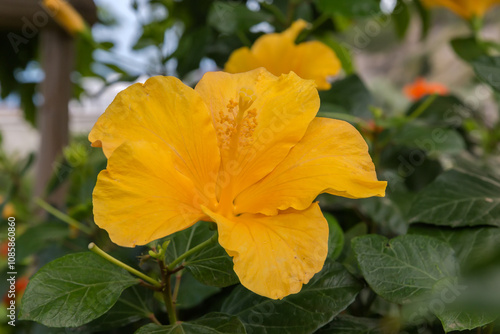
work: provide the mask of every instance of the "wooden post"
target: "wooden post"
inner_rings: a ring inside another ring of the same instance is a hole
[[[8,31],[12,36],[16,48],[22,48],[26,40],[34,38],[35,34],[40,33],[41,62],[45,73],[45,78],[40,88],[45,101],[37,114],[41,142],[37,162],[37,169],[34,192],[34,196],[43,196],[49,180],[54,173],[58,158],[62,153],[63,147],[68,144],[69,137],[68,114],[68,103],[71,96],[72,85],[70,79],[74,64],[75,50],[74,40],[54,22],[42,6],[40,0],[0,0],[0,29]],[[90,26],[97,21],[97,11],[93,0],[68,0],[83,17]],[[65,187],[63,186],[47,200],[58,206],[63,206],[65,199]]]
[[[40,133],[40,147],[37,162],[37,172],[35,186],[35,196],[43,196],[48,182],[57,167],[57,159],[61,156],[63,148],[69,143],[69,122],[68,105],[71,95],[72,86],[70,76],[74,66],[75,46],[74,39],[61,29],[55,28],[49,28],[41,30],[41,59],[45,77],[40,89],[45,99],[38,115],[38,126]],[[66,187],[62,186],[47,199],[57,206],[64,205]]]

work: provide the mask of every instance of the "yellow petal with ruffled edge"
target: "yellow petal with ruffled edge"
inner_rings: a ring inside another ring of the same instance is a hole
[[[261,67],[261,62],[257,59],[255,57],[252,53],[248,47],[242,47],[232,52],[228,61],[225,66],[225,71],[231,73],[239,73],[249,71]]]
[[[296,50],[296,56],[294,59],[293,71],[298,75],[303,78],[315,80],[318,90],[327,90],[331,88],[331,84],[327,80],[330,76],[334,75],[340,71],[341,67],[341,63],[331,49],[323,43],[316,41],[310,41],[297,45]]]
[[[235,200],[235,213],[262,213],[268,215],[275,215],[280,210],[291,208],[299,210],[306,209],[318,194],[325,192],[336,195],[351,198],[361,198],[385,195],[386,181],[377,181],[375,169],[368,152],[368,147],[359,132],[347,122],[323,118],[316,118],[311,123],[306,133],[299,143],[293,147],[288,156],[268,175],[257,183],[244,190]]]
[[[96,123],[89,135],[89,139],[94,147],[102,147],[106,157],[110,157],[115,149],[124,142],[147,141],[163,145],[171,151],[175,168],[193,181],[198,190],[197,202],[204,205],[213,205],[215,200],[215,184],[220,162],[219,153],[215,131],[212,124],[210,112],[198,93],[184,84],[178,78],[157,76],[149,79],[143,84],[137,83],[120,92]]]
[[[276,33],[266,34],[257,39],[251,48],[251,54],[254,56],[258,63],[258,67],[264,67],[274,75],[279,76],[282,74],[286,74],[294,70],[293,66],[296,55],[296,47],[295,40],[301,31],[307,26],[307,21],[299,20],[292,24],[290,28],[281,33]],[[242,72],[241,67],[237,72]],[[240,66],[246,66],[246,64],[240,64]],[[313,79],[309,78],[303,77],[303,79]]]
[[[274,169],[285,157],[289,151],[303,136],[309,123],[313,120],[319,108],[319,97],[312,81],[302,79],[293,73],[276,77],[262,68],[253,71],[237,74],[232,74],[221,72],[210,72],[205,74],[195,89],[201,96],[212,113],[213,123],[217,133],[222,162],[218,181],[219,187],[219,200],[225,204],[231,203],[235,195],[259,180]]]
[[[229,218],[204,208],[205,213],[217,223],[219,234],[219,242],[233,259],[235,272],[238,276],[243,286],[260,295],[274,299],[280,299],[290,294],[299,292],[303,284],[307,284],[314,274],[320,271],[327,256],[328,244],[328,224],[323,216],[317,203],[313,203],[307,210],[299,211],[290,209],[272,217],[261,215],[245,214]]]
[[[164,145],[153,142],[137,141],[124,143],[113,152],[108,161],[107,169],[100,172],[93,194],[94,219],[97,225],[107,231],[112,241],[118,245],[130,247],[141,245],[189,227],[205,216],[199,206],[194,205],[193,200],[196,195],[193,182],[174,168],[172,152]]]
[[[239,73],[260,67],[263,67],[273,74],[277,76],[288,73],[292,71],[304,79],[308,79],[315,80],[318,89],[328,89],[331,87],[327,80],[327,78],[338,73],[341,68],[340,62],[335,54],[330,48],[318,41],[307,42],[296,45],[295,40],[303,29],[308,25],[304,20],[297,20],[288,29],[281,33],[276,33],[266,34],[257,39],[251,49],[246,48],[241,48],[233,52],[225,66],[225,71],[232,73]]]

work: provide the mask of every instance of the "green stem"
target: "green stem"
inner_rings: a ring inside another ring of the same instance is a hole
[[[329,18],[329,16],[325,14],[323,14],[317,18],[312,24],[312,25],[310,29],[306,29],[301,32],[295,41],[297,44],[302,42],[303,41],[313,32],[322,24]]]
[[[35,198],[35,203],[46,211],[69,225],[78,229],[88,235],[92,235],[92,230],[87,226],[83,224],[62,212],[60,211],[43,200],[39,198]]]
[[[160,270],[162,277],[162,283],[163,288],[162,292],[169,319],[170,326],[176,324],[177,320],[175,305],[172,297],[171,278],[171,273],[165,266],[163,260],[158,260],[158,265],[159,263]]]
[[[171,291],[170,276],[168,276],[169,279],[164,283],[166,283],[163,291],[163,295],[168,315],[170,324],[172,325],[176,324],[177,320],[175,308],[172,299]]]
[[[476,40],[480,40],[480,32],[482,28],[483,24],[483,21],[481,17],[475,16],[474,16],[469,21],[471,29]]]
[[[251,41],[248,38],[243,31],[238,31],[237,34],[237,36],[243,44],[247,47],[251,47],[252,45]]]
[[[493,334],[494,324],[495,323],[491,323],[489,324],[485,327],[484,328],[484,333],[487,334]]]
[[[483,46],[489,50],[490,49],[497,51],[500,51],[500,44],[497,43],[493,41],[480,41],[482,46]]]
[[[180,263],[185,259],[193,254],[197,253],[198,252],[202,249],[216,242],[218,238],[218,233],[215,233],[211,238],[198,245],[187,251],[172,262],[168,265],[167,270],[171,271]]]
[[[173,302],[176,303],[178,296],[178,295],[180,288],[181,280],[183,272],[183,270],[182,270],[175,274],[175,276],[176,280],[173,293]]]
[[[124,269],[140,278],[158,288],[162,287],[161,283],[139,271],[129,266],[108,254],[101,249],[92,242],[88,246],[89,250],[98,255],[102,257],[112,263]]]
[[[430,105],[434,102],[438,95],[437,94],[433,94],[429,96],[420,104],[420,106],[411,113],[407,118],[408,121],[414,120],[415,119],[421,115]]]
[[[154,314],[155,313],[151,313],[146,316],[154,323],[160,326],[162,326],[162,323],[160,322],[159,321]]]

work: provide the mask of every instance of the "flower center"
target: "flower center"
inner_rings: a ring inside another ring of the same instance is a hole
[[[245,147],[249,145],[255,128],[257,126],[257,122],[256,118],[257,112],[255,108],[251,109],[250,108],[256,98],[254,92],[250,89],[241,89],[238,94],[238,102],[236,102],[232,99],[229,100],[225,110],[220,110],[218,116],[216,130],[217,132],[219,148],[223,151],[230,150],[226,153],[236,153],[235,151],[239,147]]]
[[[220,111],[218,116],[216,128],[218,139],[218,143],[223,160],[219,174],[218,185],[218,194],[219,202],[218,211],[229,215],[233,210],[234,190],[232,178],[235,176],[226,165],[238,160],[236,157],[241,150],[251,145],[253,134],[258,123],[256,118],[257,114],[256,108],[250,108],[256,99],[255,93],[250,89],[243,88],[238,93],[238,102],[230,99],[225,109]],[[231,170],[235,170],[234,165]]]

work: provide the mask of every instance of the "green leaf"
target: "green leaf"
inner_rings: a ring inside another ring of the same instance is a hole
[[[463,124],[464,119],[469,118],[472,116],[473,111],[459,99],[451,94],[446,96],[437,96],[427,108],[418,116],[417,120],[424,120],[428,123],[437,126],[449,128],[458,128]],[[410,115],[424,103],[426,99],[420,99],[420,100],[411,105],[405,114]]]
[[[216,1],[211,6],[207,18],[208,24],[210,25],[220,32],[227,34],[234,34],[238,31],[242,32],[246,32],[253,26],[261,22],[271,20],[271,15],[261,11],[251,11],[243,4],[235,2],[228,2]]]
[[[315,0],[319,11],[325,14],[339,14],[351,17],[354,16],[370,16],[377,15],[380,11],[380,7],[378,1],[374,0],[358,0],[354,1],[350,0],[338,0],[334,1],[330,0]]]
[[[36,89],[37,85],[36,83],[20,83],[19,88],[20,106],[23,111],[25,120],[33,126],[35,127],[37,123],[37,111],[38,109],[34,101],[34,97],[36,93]]]
[[[444,242],[430,237],[415,235],[407,235],[398,237],[391,240],[379,235],[368,235],[354,239],[352,245],[362,272],[370,287],[379,295],[392,302],[404,304],[425,296],[432,294],[434,285],[441,280],[455,277],[458,273],[458,265],[452,248]]]
[[[499,285],[498,274],[488,272],[488,268],[498,268],[500,252],[500,229],[495,227],[466,228],[450,229],[439,228],[431,226],[418,226],[410,228],[410,233],[433,236],[449,244],[454,250],[462,270],[467,276],[460,289],[448,291],[443,295],[437,294],[437,300],[447,301],[445,307],[435,307],[435,313],[441,321],[443,326],[446,331],[473,329],[487,324],[493,321],[498,317],[500,305],[499,300]]]
[[[352,227],[346,231],[344,237],[345,241],[344,243],[344,247],[341,254],[338,259],[346,268],[350,273],[356,276],[362,276],[360,271],[353,251],[351,245],[351,241],[356,237],[367,234],[368,227],[365,223],[361,222]]]
[[[381,198],[379,197],[375,197],[357,200],[360,209],[363,213],[371,218],[377,228],[382,234],[399,235],[406,233],[408,226],[401,205],[392,198],[391,193],[387,193],[385,197]],[[399,199],[404,199],[408,197],[412,195],[406,191],[406,193],[398,192]]]
[[[472,272],[481,267],[485,267],[491,264],[500,264],[500,229],[496,227],[485,227],[463,228],[447,229],[427,225],[425,226],[415,226],[410,229],[409,233],[423,235],[434,237],[443,241],[450,245],[454,250],[463,272]]]
[[[492,314],[486,314],[480,311],[473,310],[469,309],[455,309],[450,310],[446,309],[436,314],[440,320],[446,333],[452,331],[456,331],[471,330],[480,327],[484,326],[494,321],[499,316],[496,313]]]
[[[327,220],[329,227],[328,254],[328,258],[335,260],[339,257],[344,247],[344,236],[343,231],[336,219],[331,214],[325,213],[324,215]]]
[[[215,287],[206,285],[201,283],[196,279],[193,276],[190,272],[185,270],[178,274],[180,277],[180,286],[178,296],[176,301],[176,305],[178,309],[188,309],[196,306],[201,304],[204,300],[220,291],[220,288]],[[172,278],[172,286],[174,286],[176,278],[178,277],[174,276]]]
[[[423,39],[427,37],[430,28],[431,22],[431,18],[429,10],[423,5],[421,0],[416,0],[412,2],[415,4],[418,14],[421,20],[421,38]]]
[[[48,181],[46,187],[45,192],[46,197],[51,194],[56,190],[63,184],[67,182],[68,180],[77,170],[69,164],[65,157],[62,156],[52,163],[53,172]]]
[[[219,244],[215,244],[212,246],[204,249],[186,260],[184,265],[186,266],[188,271],[200,282],[210,286],[223,287],[235,284],[240,282],[233,269],[233,262],[224,249]]]
[[[118,65],[112,63],[106,62],[101,62],[102,65],[110,69],[112,72],[120,74],[123,76],[127,76],[130,74],[126,70],[122,68]]]
[[[406,1],[398,0],[395,8],[391,15],[393,20],[396,33],[399,39],[403,39],[405,36],[408,29],[411,17],[409,9],[405,2]]]
[[[103,49],[107,51],[108,51],[113,48],[115,44],[113,43],[115,42],[109,41],[104,41],[99,43],[99,48]]]
[[[342,44],[336,41],[333,34],[325,34],[318,37],[318,40],[330,47],[335,53],[342,65],[343,70],[349,75],[354,73],[355,69],[354,68],[354,64],[353,60],[351,56],[351,51],[347,48],[347,43]]]
[[[313,6],[311,3],[305,2],[299,2],[295,10],[293,18],[294,21],[300,19],[302,19],[308,22],[313,22],[314,20],[314,11]]]
[[[136,42],[133,46],[133,50],[138,50],[149,47],[162,45],[165,41],[165,31],[172,27],[175,22],[172,18],[168,17],[159,21],[155,20],[146,24],[142,25],[142,33],[139,37]]]
[[[178,47],[172,55],[178,60],[177,71],[181,78],[191,71],[197,69],[199,66],[200,62],[207,52],[208,47],[212,44],[214,38],[214,34],[211,28],[206,26],[203,26],[194,30],[184,33],[179,41]]]
[[[20,319],[36,321],[50,327],[76,327],[92,321],[107,312],[116,302],[124,289],[138,283],[138,279],[133,277],[124,270],[115,266],[97,255],[89,252],[66,255],[51,262],[40,269],[31,279],[24,294],[21,306]]]
[[[161,326],[154,324],[150,324],[142,327],[134,333],[137,334],[244,334],[246,333],[244,325],[237,317],[221,313],[209,313],[203,317],[194,321],[184,322],[173,325],[165,326]]]
[[[42,223],[29,228],[24,233],[20,235],[17,241],[22,247],[16,248],[17,252],[16,257],[17,261],[21,262],[27,257],[35,254],[46,247],[55,243],[62,242],[69,234],[69,227],[65,224],[58,222],[45,222],[47,223]]]
[[[434,128],[429,127],[429,125],[416,122],[405,124],[394,136],[393,141],[397,144],[412,148],[417,148],[428,153],[430,155],[435,155],[439,153],[455,154],[464,150],[466,146],[463,137],[455,130],[438,127]]]
[[[480,301],[479,304],[474,296],[477,291],[474,287],[461,283],[454,279],[443,279],[435,284],[432,293],[426,299],[402,306],[400,310],[404,322],[414,325],[421,326],[429,323],[432,318],[432,313],[440,319],[445,332],[472,329],[486,325],[496,319],[499,316],[498,307],[493,308]]]
[[[235,315],[241,319],[249,333],[257,334],[261,333],[270,334],[292,333],[294,334],[311,333],[332,320],[335,315],[342,311],[353,302],[361,287],[360,283],[348,273],[342,265],[327,259],[323,270],[314,276],[310,282],[302,288],[301,292],[288,296],[281,300],[272,300],[255,294],[241,286],[235,288],[222,307],[223,312]]]
[[[151,311],[153,298],[153,294],[152,290],[137,286],[133,286],[125,290],[112,308],[102,316],[95,320],[79,328],[79,332],[92,332],[109,330],[122,327],[128,324],[136,322],[142,319],[147,319],[153,312]]]
[[[428,186],[421,191],[416,197],[411,207],[409,215],[411,222],[422,222],[452,227],[465,226],[488,225],[500,226],[500,181],[492,176],[478,174],[464,170],[454,169],[443,173]]]
[[[485,51],[478,43],[477,39],[473,36],[469,37],[461,38],[456,38],[450,41],[452,47],[456,54],[465,61],[470,62],[480,57],[485,55]]]
[[[335,81],[332,85],[331,89],[327,91],[320,91],[320,97],[321,101],[320,112],[338,112],[345,113],[359,117],[366,118],[374,118],[368,107],[373,103],[373,98],[361,79],[356,75],[351,75],[341,80]]]
[[[478,291],[477,287],[460,284],[454,287],[444,286],[437,290],[435,295],[430,303],[436,305],[439,303],[441,307],[433,307],[432,311],[441,321],[445,332],[460,330],[467,330],[472,329],[486,325],[494,321],[499,315],[499,308],[498,297],[495,301],[496,306],[492,307],[488,304],[491,300],[488,294],[485,299],[479,300],[485,296],[485,291]],[[486,293],[497,295],[498,287],[497,283],[497,289]]]
[[[496,92],[500,92],[500,55],[495,57],[481,57],[472,62],[473,67],[476,74],[480,79],[491,86]]]
[[[184,260],[184,265],[191,274],[199,281],[204,284],[219,287],[223,287],[235,284],[239,282],[238,278],[234,272],[232,259],[218,243],[208,247],[188,258]],[[209,230],[207,222],[201,222],[188,229],[177,233],[166,239],[171,239],[171,244],[167,247],[166,258],[167,262],[170,263],[182,254],[197,245],[207,240],[212,236],[214,232]]]
[[[315,334],[333,334],[331,333],[340,334],[380,334],[384,333],[380,328],[380,320],[369,318],[354,317],[349,315],[339,315],[331,322],[327,325],[318,330]]]

